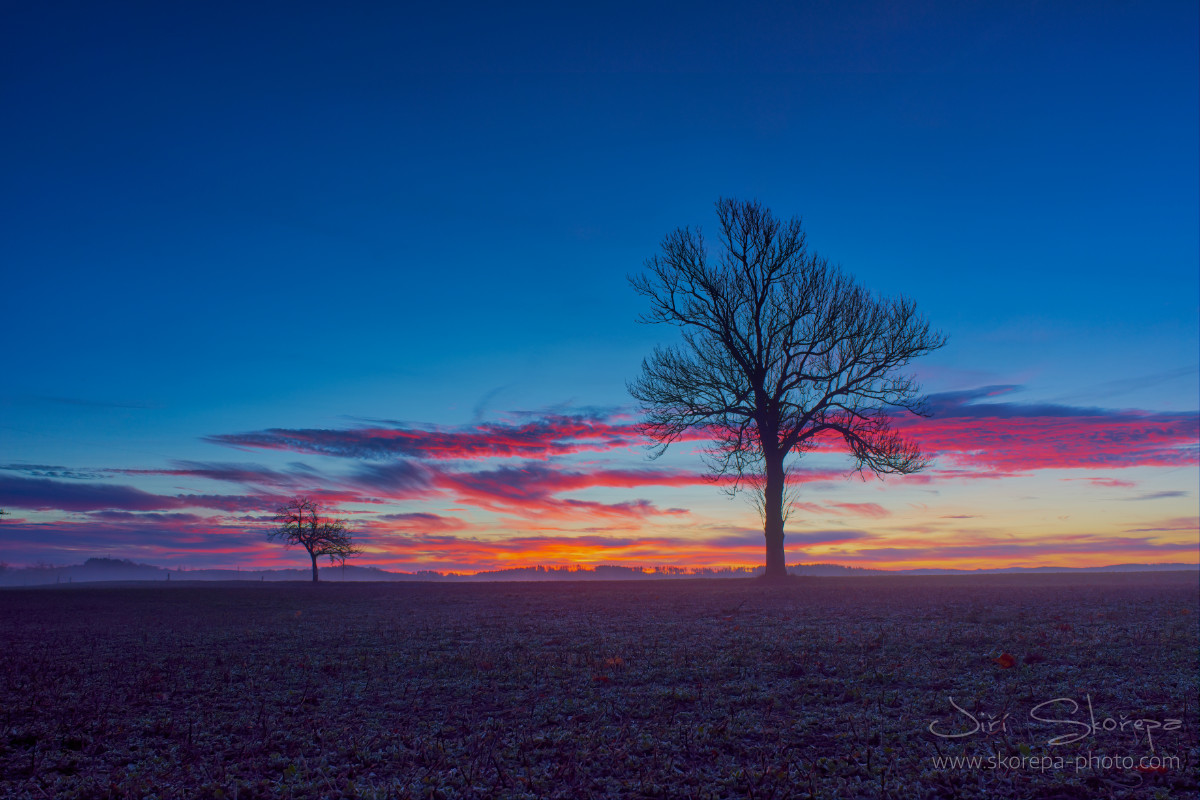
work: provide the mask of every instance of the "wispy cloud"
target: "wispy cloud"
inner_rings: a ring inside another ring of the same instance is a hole
[[[110,472],[97,470],[85,470],[53,465],[27,464],[0,465],[0,470],[18,472],[33,477],[74,480],[95,480],[107,477]]]
[[[459,531],[468,527],[467,522],[454,517],[428,512],[411,512],[407,513],[394,513],[377,515],[374,522],[369,523],[374,530],[384,531],[421,532],[438,532]]]
[[[203,517],[188,513],[176,513],[146,512],[138,513],[126,511],[98,511],[87,513],[90,519],[112,522],[157,523],[197,523],[203,521]]]
[[[1200,533],[1200,518],[1192,517],[1176,517],[1163,520],[1158,520],[1150,523],[1145,527],[1126,529],[1125,533],[1164,533],[1185,531]]]
[[[256,464],[213,462],[175,461],[170,468],[154,469],[113,469],[112,473],[134,476],[139,475],[148,475],[195,478],[246,485],[255,485],[277,487],[291,487],[297,483],[298,475],[279,471]],[[298,477],[305,477],[303,473]]]
[[[36,510],[87,511],[107,510],[150,511],[168,510],[182,507],[182,503],[176,498],[155,495],[133,487],[118,485],[55,480],[48,478],[30,478],[11,476],[0,476],[0,505]]]
[[[464,460],[486,458],[523,458],[544,459],[552,456],[627,447],[641,441],[634,424],[618,423],[594,414],[570,414],[555,414],[524,422],[489,422],[457,428],[424,427],[395,423],[388,427],[375,426],[346,429],[274,429],[238,434],[223,434],[207,437],[210,442],[246,449],[283,450],[361,460],[387,460],[397,458],[411,458],[429,460]]]
[[[940,459],[934,475],[942,478],[1005,477],[1043,469],[1107,469],[1135,467],[1176,467],[1196,464],[1200,459],[1200,416],[1196,413],[1170,413],[1104,409],[1044,403],[986,402],[1014,391],[1014,386],[991,386],[973,390],[932,395],[926,401],[931,418],[900,418],[897,424],[928,453]]]
[[[174,515],[156,515],[146,518],[90,519],[86,522],[62,521],[43,523],[28,522],[6,525],[4,532],[6,560],[16,563],[79,563],[89,557],[110,555],[155,563],[170,563],[181,559],[194,566],[214,565],[229,566],[239,563],[254,563],[262,565],[293,565],[295,561],[285,550],[268,542],[263,532],[242,524],[227,524],[210,520],[192,520]]]
[[[1085,481],[1094,486],[1110,488],[1129,488],[1137,486],[1136,482],[1132,481],[1107,477],[1090,477],[1086,478],[1063,478],[1068,481],[1077,480]]]
[[[1145,501],[1183,497],[1189,496],[1189,493],[1185,491],[1173,490],[1171,491],[1163,491],[1143,494],[1136,496],[1122,499],[1128,501]]]
[[[1137,391],[1144,391],[1148,388],[1191,379],[1194,386],[1194,380],[1200,368],[1193,364],[1172,369],[1126,379],[1105,382],[1088,387],[1083,391],[1062,396],[1059,401],[1071,401],[1085,399],[1093,401],[1122,395]]]
[[[642,517],[650,515],[687,513],[680,509],[660,509],[648,500],[640,499],[615,503],[607,503],[558,497],[565,492],[596,487],[630,488],[651,485],[683,486],[705,482],[706,478],[696,473],[661,470],[620,470],[604,469],[580,470],[562,469],[548,464],[531,462],[519,466],[504,465],[491,469],[472,471],[437,471],[434,481],[438,487],[452,493],[459,502],[508,514],[536,516],[551,515],[584,517],[588,515]]]
[[[188,494],[166,495],[150,493],[127,485],[8,476],[0,476],[0,506],[42,511],[86,512],[105,511],[147,512],[195,508],[225,511],[264,511],[276,508],[288,499],[287,494]],[[358,495],[331,491],[313,493],[327,502],[373,502]]]
[[[932,455],[940,456],[939,478],[1004,477],[1040,469],[1068,468],[1107,469],[1140,466],[1176,466],[1196,464],[1199,459],[1200,414],[1115,410],[1048,403],[996,402],[1020,388],[1009,384],[931,395],[925,400],[930,418],[897,417],[898,427]],[[255,432],[211,436],[208,441],[239,448],[282,450],[358,460],[387,462],[405,458],[423,462],[518,458],[541,460],[580,453],[625,450],[645,443],[633,421],[600,410],[573,414],[515,415],[513,420],[449,428],[393,423],[343,429],[271,429]],[[838,449],[830,439],[828,449]]]
[[[845,514],[853,516],[862,516],[874,518],[880,518],[890,516],[892,512],[876,503],[859,503],[834,502],[826,504],[828,507],[837,509]]]

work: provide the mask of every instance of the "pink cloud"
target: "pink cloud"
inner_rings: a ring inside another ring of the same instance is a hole
[[[1138,466],[1177,466],[1197,464],[1200,427],[1197,414],[1107,410],[1042,403],[995,402],[1018,387],[992,386],[973,390],[932,395],[926,400],[931,417],[897,416],[896,428],[939,459],[938,469],[926,475],[942,478],[1003,478],[1040,469],[1108,469]],[[270,429],[257,432],[212,436],[210,441],[246,449],[263,448],[396,463],[399,458],[419,461],[475,460],[485,458],[519,458],[541,460],[569,454],[627,449],[645,443],[637,424],[620,417],[593,414],[547,414],[525,421],[487,423],[455,428],[395,424],[347,429]],[[683,438],[690,441],[704,441],[709,432],[696,429]],[[830,436],[821,443],[821,450],[836,451],[841,446]],[[800,475],[797,480],[832,478]]]
[[[1083,469],[1104,470],[1134,467],[1174,467],[1195,465],[1200,459],[1197,441],[1200,436],[1200,416],[1194,413],[1122,411],[1043,404],[978,402],[1010,391],[1015,387],[986,387],[980,390],[934,395],[929,401],[930,418],[900,417],[895,422],[900,431],[920,444],[925,453],[938,457],[940,477],[1007,477],[1042,469]],[[1093,480],[1112,480],[1104,476]]]
[[[848,515],[855,516],[862,516],[874,518],[883,518],[891,515],[890,511],[876,503],[856,503],[833,502],[826,504],[829,507],[838,509]]]
[[[877,503],[827,502],[823,504],[811,502],[798,502],[793,504],[794,510],[816,516],[852,516],[878,518],[890,516],[892,512]]]
[[[594,501],[560,498],[560,493],[595,487],[613,487],[628,488],[649,485],[683,486],[706,482],[706,478],[698,473],[657,470],[622,470],[596,469],[589,471],[566,470],[539,463],[528,463],[522,466],[501,466],[493,469],[472,471],[437,471],[432,479],[438,488],[449,492],[460,502],[503,513],[525,516],[551,516],[565,517],[590,515],[639,518],[651,515],[687,513],[679,509],[660,509],[646,499],[607,504]]]
[[[1093,477],[1081,479],[1065,478],[1062,480],[1083,480],[1096,487],[1113,488],[1129,488],[1137,486],[1137,482],[1105,477]]]

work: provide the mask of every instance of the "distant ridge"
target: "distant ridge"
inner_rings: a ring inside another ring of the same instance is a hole
[[[470,573],[442,572],[437,571],[395,572],[372,566],[322,566],[320,574],[322,582],[401,581],[461,582],[466,581],[625,580],[704,578],[747,578],[761,574],[762,567],[687,568],[683,567],[634,567],[607,565],[592,567],[570,566],[551,567],[539,566]],[[116,558],[90,558],[84,564],[65,566],[41,565],[18,568],[0,566],[0,586],[18,586],[115,581],[166,581],[170,580],[205,581],[308,581],[311,575],[310,568],[266,570],[214,569],[170,569]],[[885,570],[830,564],[796,564],[788,567],[789,573],[797,576],[976,575],[988,574],[1200,571],[1200,564],[1175,563],[1143,564],[1134,563],[1091,567],[1015,567],[986,569],[919,569]]]

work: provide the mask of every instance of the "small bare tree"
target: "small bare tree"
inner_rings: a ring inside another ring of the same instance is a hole
[[[312,581],[319,582],[317,557],[328,556],[331,563],[340,562],[344,565],[346,559],[360,554],[363,550],[355,545],[344,521],[323,516],[325,509],[319,502],[306,497],[298,497],[281,506],[276,512],[275,519],[278,526],[267,534],[271,541],[283,541],[287,547],[302,545],[310,556],[312,563]]]
[[[721,199],[716,205],[720,229],[718,253],[713,259],[699,230],[679,228],[664,239],[660,253],[646,262],[646,273],[630,279],[635,290],[651,302],[642,322],[674,325],[682,331],[683,345],[656,348],[629,389],[645,413],[641,431],[659,443],[655,457],[692,428],[715,440],[705,455],[715,476],[732,476],[732,490],[752,489],[763,517],[768,579],[786,576],[783,541],[788,497],[788,457],[814,449],[820,437],[840,437],[854,458],[856,469],[880,474],[917,472],[928,464],[916,445],[892,430],[891,415],[898,410],[921,413],[916,382],[898,371],[913,359],[942,347],[946,338],[932,330],[908,298],[879,299],[817,254],[809,252],[799,219],[781,222],[759,203]]]

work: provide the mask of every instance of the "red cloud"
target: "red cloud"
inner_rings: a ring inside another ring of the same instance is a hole
[[[502,466],[494,469],[469,472],[437,471],[433,480],[438,488],[452,492],[459,501],[503,513],[525,516],[580,516],[581,512],[590,515],[642,518],[648,515],[686,513],[679,509],[661,510],[648,501],[640,500],[611,504],[557,497],[559,493],[594,487],[634,487],[648,485],[680,486],[706,482],[706,477],[696,473],[659,470],[609,470],[577,471],[559,470],[546,465],[533,463],[518,467]]]
[[[988,387],[978,390],[937,395],[929,397],[930,418],[904,417],[896,419],[897,427],[922,446],[924,451],[962,469],[939,471],[942,477],[1004,477],[1040,469],[1109,469],[1143,466],[1168,467],[1187,466],[1197,464],[1200,417],[1195,413],[1157,413],[1141,411],[1115,411],[1048,404],[984,403],[975,401],[1007,392],[1014,387]]]
[[[931,395],[926,402],[930,417],[898,416],[896,427],[944,462],[937,477],[1004,477],[1039,469],[1064,468],[1107,469],[1137,466],[1176,466],[1197,464],[1200,421],[1196,413],[1160,413],[1083,408],[1051,404],[994,403],[994,399],[1016,390],[1010,386],[995,386],[967,391]],[[488,423],[454,429],[402,425],[365,427],[345,430],[313,429],[270,429],[258,432],[212,436],[210,441],[242,448],[263,448],[396,463],[396,458],[434,461],[503,458],[544,459],[581,452],[621,449],[645,443],[637,424],[595,414],[548,414],[532,421]],[[704,440],[707,434],[703,430],[688,432],[687,440]],[[827,437],[821,449],[837,450],[836,442]],[[233,470],[213,472],[213,477],[238,474]],[[280,479],[270,473],[257,480]]]

